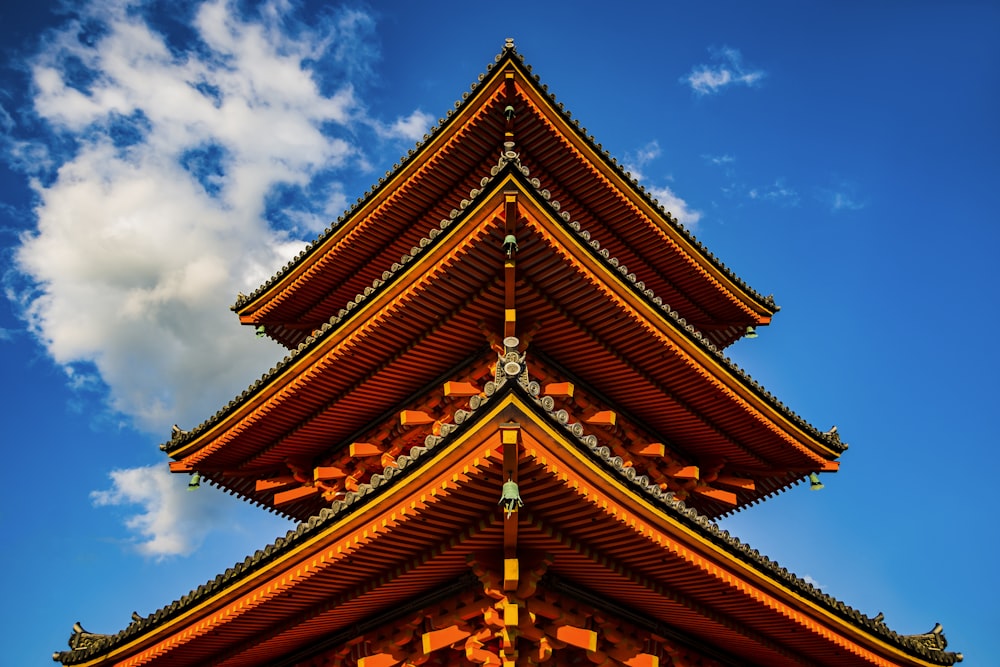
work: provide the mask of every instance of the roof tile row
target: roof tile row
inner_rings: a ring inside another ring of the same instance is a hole
[[[483,397],[471,397],[468,410],[457,411],[452,423],[443,424],[438,435],[427,435],[422,446],[413,446],[408,453],[397,457],[395,466],[387,466],[366,483],[278,539],[176,601],[144,618],[138,617],[125,629],[114,635],[88,635],[88,641],[73,641],[83,628],[75,628],[70,643],[74,650],[54,654],[53,658],[67,664],[76,664],[98,655],[166,622],[200,601],[243,579],[306,539],[335,524],[337,520],[388,488],[394,481],[414,473],[427,458],[475,423],[476,413],[483,414],[493,401],[514,390],[537,407],[539,414],[575,442],[606,470],[617,477],[666,513],[759,571],[860,628],[912,654],[942,665],[951,665],[962,659],[961,654],[942,651],[946,643],[938,625],[931,633],[907,636],[892,631],[882,621],[882,614],[870,617],[829,595],[719,527],[712,521],[635,471],[578,422],[570,422],[567,413],[541,394],[541,385],[523,373],[508,377],[500,370],[495,381],[486,383]]]

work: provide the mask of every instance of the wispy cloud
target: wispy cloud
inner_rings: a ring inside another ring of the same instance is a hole
[[[647,186],[647,192],[655,199],[683,225],[691,229],[697,224],[701,217],[701,213],[693,209],[667,185],[657,186]],[[662,151],[657,141],[653,140],[636,150],[627,154],[623,160],[623,166],[637,181],[646,181],[644,171],[649,164],[661,156]]]
[[[710,49],[712,64],[699,64],[692,68],[691,72],[680,80],[691,87],[694,92],[700,95],[716,94],[729,87],[736,85],[751,87],[756,87],[766,75],[764,71],[745,66],[740,51],[730,47],[724,47],[720,49]]]
[[[747,195],[750,199],[766,201],[789,207],[797,206],[800,202],[800,197],[798,192],[794,189],[786,185],[783,179],[778,179],[768,186],[759,188],[752,188],[748,190]]]
[[[128,545],[142,555],[159,559],[167,557],[188,555],[198,548],[209,533],[215,530],[234,530],[233,518],[236,508],[236,502],[218,493],[208,493],[206,489],[188,491],[188,477],[171,474],[163,465],[114,470],[109,474],[112,484],[110,489],[91,492],[91,502],[98,507],[126,507],[129,513],[125,519],[125,526],[133,535],[127,541]]]
[[[0,145],[6,162],[32,179],[37,227],[22,237],[14,259],[21,285],[13,297],[33,333],[75,386],[106,387],[108,406],[148,432],[168,434],[171,423],[196,424],[276,361],[281,352],[240,327],[228,309],[236,293],[257,287],[346,205],[343,179],[368,165],[365,147],[380,140],[413,140],[431,121],[420,111],[385,121],[369,113],[360,92],[376,50],[371,17],[359,11],[327,10],[312,21],[293,20],[296,4],[273,0],[242,14],[236,2],[213,0],[194,6],[184,30],[161,33],[130,0],[97,0],[77,6],[75,17],[48,35],[42,49],[27,63],[33,78],[33,108],[20,112],[28,122],[0,112],[0,123],[11,135]],[[179,541],[177,526],[192,509],[190,502],[178,499],[166,475],[141,468],[113,472],[115,488],[93,496],[98,505],[138,504],[147,509],[129,521],[147,555],[186,553],[192,544]]]
[[[623,167],[635,178],[640,181],[644,180],[644,175],[643,171],[648,164],[660,156],[662,151],[657,141],[653,140],[636,150],[625,155],[623,161]]]
[[[718,166],[731,165],[736,161],[734,157],[728,154],[719,155],[703,154],[701,157],[706,163]]]
[[[663,208],[673,215],[677,220],[680,223],[690,230],[695,228],[701,217],[701,212],[691,208],[687,202],[674,193],[672,189],[668,186],[647,188],[652,197],[658,201]]]
[[[434,121],[434,116],[420,110],[416,110],[407,116],[398,118],[389,125],[379,122],[374,123],[375,132],[381,137],[387,139],[402,139],[413,143],[421,140]]]
[[[868,205],[868,201],[859,194],[857,185],[848,181],[840,181],[832,187],[819,190],[818,199],[829,207],[831,212],[854,211],[863,209]]]

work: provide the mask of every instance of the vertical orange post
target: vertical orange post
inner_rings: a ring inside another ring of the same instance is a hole
[[[516,252],[504,258],[504,286],[505,302],[504,337],[516,336],[516,309],[515,298],[516,264]],[[512,235],[516,237],[517,219],[517,191],[509,191],[504,193],[505,199],[505,238]]]
[[[503,452],[503,469],[504,481],[518,482],[518,470],[520,427],[517,423],[510,422],[500,425]],[[517,555],[518,513],[515,512],[510,518],[504,521],[504,528],[505,590],[516,590],[518,568],[516,563]],[[514,574],[514,582],[508,582],[508,572]],[[515,559],[515,563],[507,563],[510,559]],[[508,584],[512,584],[513,588],[508,588]]]

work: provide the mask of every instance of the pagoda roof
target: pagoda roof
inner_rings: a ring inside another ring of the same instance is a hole
[[[286,535],[175,602],[134,622],[116,635],[94,635],[77,624],[68,650],[52,656],[65,665],[191,665],[211,662],[218,665],[297,664],[331,637],[345,641],[376,618],[407,608],[418,595],[462,585],[471,559],[503,549],[507,524],[496,502],[508,471],[500,432],[513,426],[519,429],[518,471],[524,507],[516,515],[519,553],[549,553],[545,585],[632,613],[654,632],[681,640],[726,665],[952,665],[963,656],[948,651],[939,626],[926,635],[902,635],[823,592],[735,538],[622,463],[592,437],[563,422],[533,382],[523,377],[502,379],[492,393],[423,446],[416,447],[359,488]]]
[[[244,497],[266,503],[252,488],[256,476],[283,465],[289,457],[312,460],[351,443],[363,426],[405,408],[426,390],[489,352],[487,332],[501,330],[505,295],[501,280],[503,224],[509,202],[515,200],[519,226],[516,295],[518,319],[528,331],[528,351],[560,371],[563,380],[581,378],[608,403],[643,425],[646,436],[669,443],[694,463],[722,465],[757,479],[756,489],[740,494],[740,505],[756,501],[804,478],[810,472],[836,470],[836,459],[846,447],[835,433],[822,433],[781,403],[728,359],[721,350],[645,284],[588,229],[568,214],[515,154],[502,157],[453,210],[336,312],[265,376],[191,432],[178,432],[163,448],[176,460],[175,471],[197,471]],[[302,519],[318,511],[317,505],[304,505],[291,514]],[[721,505],[702,509],[715,516],[733,508]]]
[[[330,319],[347,302],[378,279],[385,263],[405,254],[475,189],[498,156],[516,149],[521,164],[532,172],[535,182],[603,246],[692,326],[721,348],[743,336],[748,328],[767,324],[778,309],[771,297],[762,297],[708,251],[602,148],[540,82],[510,43],[435,128],[344,215],[267,282],[247,297],[241,294],[233,308],[245,324],[265,327],[267,334],[292,349]]]

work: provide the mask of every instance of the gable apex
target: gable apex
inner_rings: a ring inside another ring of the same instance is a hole
[[[472,89],[438,125],[339,220],[264,285],[232,306],[244,324],[265,327],[267,333],[287,346],[295,346],[340,306],[322,297],[332,289],[359,292],[378,275],[374,266],[390,264],[481,186],[480,181],[497,159],[512,150],[576,222],[602,234],[616,256],[632,255],[631,264],[648,264],[652,275],[665,277],[658,290],[684,317],[712,336],[714,344],[724,347],[745,334],[746,327],[766,325],[778,307],[749,288],[658,205],[554,98],[513,48],[506,48]]]

